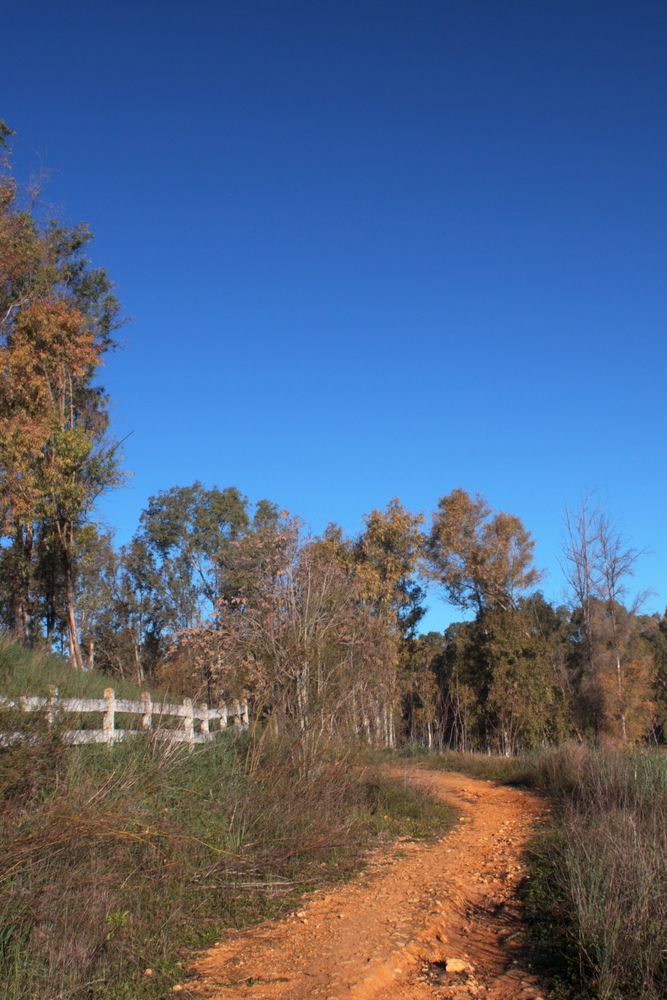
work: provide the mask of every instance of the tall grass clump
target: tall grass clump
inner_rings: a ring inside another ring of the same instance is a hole
[[[667,992],[667,760],[657,752],[626,751],[613,747],[596,748],[571,744],[545,754],[534,764],[536,784],[553,800],[553,818],[544,834],[534,843],[531,853],[532,878],[527,891],[527,906],[540,957],[546,969],[601,1000],[664,1000]]]

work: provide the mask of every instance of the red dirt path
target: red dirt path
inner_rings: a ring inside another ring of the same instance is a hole
[[[377,857],[357,879],[333,891],[317,892],[292,917],[233,934],[227,941],[198,956],[191,969],[194,978],[185,986],[184,995],[210,1000],[312,1000],[447,1000],[474,996],[498,1000],[547,998],[547,994],[525,964],[521,946],[522,930],[516,890],[525,876],[521,852],[539,815],[545,811],[544,803],[528,793],[457,774],[405,768],[393,771],[455,805],[461,817],[456,829],[434,843],[403,842],[391,854]],[[446,971],[451,958],[466,964],[462,972]]]

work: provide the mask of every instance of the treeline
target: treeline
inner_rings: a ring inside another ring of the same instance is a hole
[[[569,606],[552,606],[536,588],[540,577],[532,562],[533,540],[517,517],[491,511],[483,500],[456,489],[441,500],[428,529],[396,500],[367,516],[360,536],[350,539],[334,524],[318,537],[304,536],[300,522],[265,499],[252,508],[237,488],[207,489],[200,485],[176,487],[151,498],[131,543],[116,552],[110,535],[83,523],[75,534],[72,561],[77,642],[69,641],[68,593],[64,575],[49,578],[49,591],[40,590],[39,547],[35,548],[26,607],[33,609],[28,628],[33,641],[80,647],[85,667],[215,702],[219,697],[249,694],[255,715],[279,730],[294,723],[314,739],[351,736],[388,746],[406,738],[434,748],[515,752],[572,737],[662,741],[667,710],[667,617],[643,615],[624,598],[637,553],[625,547],[605,516],[584,507],[570,518],[563,564],[572,588]],[[448,600],[472,616],[440,633],[417,634],[424,607],[426,580],[440,586]],[[2,572],[3,626],[11,630],[16,603],[26,595]],[[13,557],[11,545],[1,551],[3,568]],[[36,522],[35,538],[45,530]]]
[[[351,539],[333,524],[319,537],[305,536],[299,520],[265,499],[252,506],[237,488],[174,487],[150,499],[131,542],[119,551],[92,518],[98,496],[121,481],[118,444],[108,437],[108,399],[96,378],[120,318],[110,279],[85,257],[90,235],[85,227],[67,228],[40,213],[39,201],[21,194],[8,165],[10,130],[0,122],[0,148],[4,150],[0,194],[0,624],[24,644],[62,649],[76,669],[96,669],[208,699],[245,693],[268,731],[294,725],[315,741],[341,735],[390,746],[404,738],[435,747],[516,751],[573,736],[663,740],[667,710],[667,619],[643,615],[627,590],[639,553],[626,545],[607,516],[585,505],[568,516],[563,564],[570,595],[567,607],[553,607],[538,590],[540,575],[533,563],[533,539],[517,517],[491,511],[483,499],[457,489],[440,500],[428,526],[396,500],[367,516],[361,534]],[[440,634],[419,635],[427,582],[439,588],[465,619]]]

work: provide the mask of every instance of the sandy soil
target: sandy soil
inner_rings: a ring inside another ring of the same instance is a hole
[[[529,793],[452,773],[400,769],[402,778],[421,784],[456,807],[461,817],[456,829],[435,843],[402,842],[391,854],[378,855],[356,880],[332,891],[315,893],[298,912],[283,921],[266,923],[231,936],[225,942],[196,957],[184,995],[217,1000],[248,998],[267,1000],[343,1000],[448,1000],[452,998],[545,998],[549,995],[527,968],[522,947],[522,930],[516,891],[525,874],[522,864],[522,849],[539,815],[545,812],[545,804]]]

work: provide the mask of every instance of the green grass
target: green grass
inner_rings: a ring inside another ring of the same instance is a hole
[[[22,695],[47,697],[52,686],[57,688],[59,696],[63,698],[102,699],[105,689],[111,687],[117,698],[140,702],[143,688],[130,682],[95,671],[78,671],[71,668],[67,660],[46,650],[38,651],[28,649],[0,635],[0,697],[15,699]],[[38,731],[43,723],[43,711],[29,713],[8,709],[0,705],[0,731]],[[92,713],[62,713],[58,723],[62,729],[101,729],[102,712]],[[115,716],[115,729],[140,729],[141,716],[122,712]],[[154,704],[158,705],[162,702],[181,703],[180,696],[171,697],[168,691],[153,686],[150,691]],[[161,722],[161,728],[181,728],[182,720],[165,716]]]
[[[102,698],[105,687],[113,687],[117,697],[135,700],[140,697],[141,688],[130,682],[110,677],[95,671],[79,671],[72,669],[66,659],[46,651],[38,652],[26,648],[0,635],[0,696],[14,698],[20,695],[47,696],[51,685],[56,686],[63,697]]]
[[[458,815],[451,806],[434,798],[427,793],[404,780],[387,778],[378,773],[366,781],[366,789],[372,822],[372,828],[376,834],[386,837],[408,837],[414,839],[429,839],[441,835],[456,823]]]
[[[440,770],[461,772],[475,778],[495,781],[506,784],[528,787],[532,787],[536,779],[536,770],[537,754],[530,754],[508,757],[487,754],[446,751],[437,754],[427,752],[421,748],[410,745],[400,751],[398,755],[403,759],[409,760],[416,766]]]

